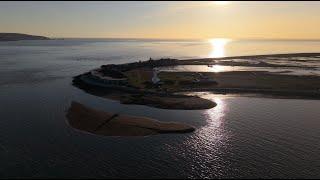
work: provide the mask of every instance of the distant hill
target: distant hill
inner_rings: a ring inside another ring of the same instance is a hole
[[[0,33],[0,41],[11,41],[28,40],[49,40],[50,38],[42,36],[37,36],[25,34],[15,33]]]

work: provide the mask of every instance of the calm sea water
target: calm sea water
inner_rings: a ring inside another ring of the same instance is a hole
[[[299,52],[320,52],[320,41],[250,41],[246,40],[216,43],[200,41],[126,40],[103,39],[85,40],[68,40],[0,42],[0,177],[74,177],[83,178],[87,177],[176,178],[252,178],[256,177],[269,178],[320,178],[320,100],[271,99],[252,97],[226,96],[203,93],[204,97],[214,100],[218,104],[214,109],[189,111],[179,110],[165,110],[136,105],[122,105],[117,102],[90,95],[71,85],[72,77],[101,65],[111,63],[120,63],[164,57],[185,58]],[[75,130],[67,125],[65,114],[72,101],[77,101],[91,107],[107,111],[146,116],[164,121],[176,121],[190,124],[196,127],[196,131],[188,134],[168,134],[145,137],[106,137],[93,135]]]

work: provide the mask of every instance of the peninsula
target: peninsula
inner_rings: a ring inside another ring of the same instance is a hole
[[[217,105],[212,101],[195,96],[191,96],[173,93],[169,87],[174,86],[173,80],[168,80],[164,82],[158,79],[157,72],[153,69],[157,67],[168,66],[176,64],[178,60],[172,59],[161,59],[159,60],[152,60],[144,62],[131,63],[120,65],[104,65],[100,68],[78,76],[74,78],[74,84],[79,87],[85,90],[89,93],[111,99],[119,100],[121,103],[128,104],[137,104],[166,109],[183,109],[188,110],[205,109],[209,109]],[[201,82],[204,84],[209,83],[216,83],[213,81],[209,80]]]
[[[0,33],[0,41],[12,41],[29,40],[49,40],[50,38],[42,36],[37,36],[25,34],[15,33]]]
[[[186,60],[170,59],[170,58],[155,60],[142,61],[131,63],[115,65],[116,64],[103,65],[99,68],[83,74],[79,75],[74,78],[74,84],[89,93],[111,99],[118,100],[122,103],[127,104],[138,104],[167,109],[208,109],[217,105],[213,102],[196,96],[184,95],[183,92],[199,92],[207,91],[222,94],[232,93],[243,94],[253,93],[258,95],[283,97],[288,98],[297,98],[320,99],[320,53],[301,53],[299,54],[284,54],[219,58],[193,59]]]
[[[234,93],[243,95],[250,94],[255,94],[260,96],[284,98],[295,98],[320,99],[320,53],[309,53],[305,54],[287,54],[215,58],[181,60],[168,58],[164,59],[143,61],[124,64],[109,64],[74,77],[73,84],[78,87],[91,94],[101,97],[119,101],[124,104],[135,104],[167,109],[197,110],[214,108],[216,103],[198,96],[190,95],[190,92],[212,92],[216,94],[225,94]],[[81,104],[74,102],[68,110],[67,117],[71,126],[77,129],[95,134],[110,136],[143,136],[164,133],[183,133],[195,131],[190,125],[174,123],[165,123],[145,117],[135,117],[119,114],[115,114],[92,109]]]

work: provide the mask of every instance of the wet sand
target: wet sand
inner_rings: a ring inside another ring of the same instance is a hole
[[[66,117],[70,126],[76,129],[94,134],[108,136],[144,136],[160,134],[167,133],[187,133],[192,132],[196,129],[186,124],[177,123],[173,122],[161,122],[151,118],[131,116],[101,111],[90,108],[83,105],[77,102],[72,102],[71,107],[68,109]]]
[[[145,95],[141,94],[141,95],[118,96],[121,103],[126,104],[132,104],[145,105],[153,107],[155,107],[163,109],[172,109],[191,110],[195,110],[208,109],[212,108],[216,106],[216,103],[209,100],[194,96],[165,96],[149,95]]]
[[[209,76],[217,82],[217,84],[215,84],[204,86],[183,86],[183,85],[175,87],[171,92],[196,91],[211,91],[217,93],[236,93],[240,94],[245,93],[257,93],[261,95],[267,95],[282,96],[290,98],[297,98],[316,99],[320,98],[320,76],[306,76],[273,74],[273,73],[258,71],[234,71],[232,72],[222,72],[218,73],[206,72],[202,74]],[[193,73],[191,72],[163,72],[162,77],[168,78],[172,77],[185,77]]]

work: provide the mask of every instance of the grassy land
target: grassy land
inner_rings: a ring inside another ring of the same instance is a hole
[[[160,87],[150,86],[152,75],[152,69],[136,69],[126,73],[128,74],[130,85],[143,89],[173,92],[196,89],[199,90],[203,89],[207,90],[214,89],[239,89],[255,90],[259,89],[263,90],[296,92],[299,91],[307,91],[320,92],[320,77],[316,76],[308,76],[286,75],[272,74],[272,73],[257,71],[245,71],[223,72],[218,73],[208,72],[201,73],[202,75],[210,78],[218,83],[202,83],[192,82],[200,76],[198,72],[160,72],[159,77],[163,83]]]
[[[141,88],[141,89],[146,88],[146,82],[151,82],[152,76],[153,76],[153,72],[152,69],[148,68],[138,68],[140,69],[136,69],[125,72],[124,74],[127,76],[129,84],[134,87]]]

